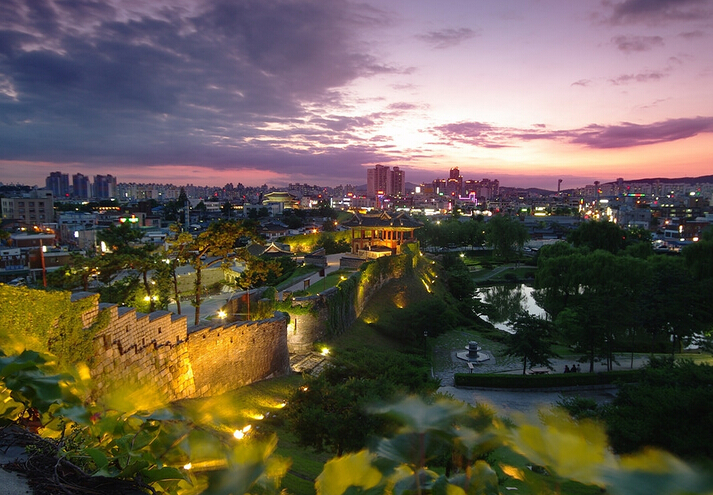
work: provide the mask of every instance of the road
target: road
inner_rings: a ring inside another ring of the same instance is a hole
[[[616,387],[598,389],[555,391],[538,390],[532,391],[521,391],[486,389],[474,389],[458,388],[451,386],[444,386],[439,388],[438,392],[450,394],[456,399],[472,405],[483,404],[490,405],[500,415],[508,416],[518,413],[530,414],[542,409],[548,409],[555,405],[560,398],[568,396],[578,396],[593,399],[599,403],[605,403],[610,401],[615,397]]]

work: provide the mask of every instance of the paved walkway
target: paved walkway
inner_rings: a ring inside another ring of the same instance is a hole
[[[324,277],[320,276],[318,270],[300,280],[284,290],[290,292],[294,292],[305,289],[305,281],[309,280],[309,286],[317,285]],[[338,270],[340,265],[340,259],[348,253],[338,253],[325,256],[327,259],[327,265],[325,269],[325,276],[328,274]]]
[[[453,384],[453,374],[469,372],[465,361],[458,359],[455,354],[461,350],[452,350],[451,357],[453,366],[448,370],[438,371],[433,374],[441,380],[442,385],[438,391],[452,395],[456,399],[474,405],[483,403],[491,406],[499,413],[505,415],[516,413],[533,413],[540,409],[554,406],[562,397],[571,396],[579,396],[593,399],[600,403],[610,402],[614,397],[617,390],[615,386],[582,389],[574,388],[563,390],[549,390],[517,391],[498,389],[488,389],[456,388]],[[499,362],[487,349],[483,351],[491,358],[476,366],[476,372],[489,373],[499,373],[522,374],[522,366],[510,360]],[[614,364],[614,370],[625,370],[641,368],[648,363],[648,356],[635,355],[632,363],[630,355],[616,355],[619,364]],[[563,373],[565,365],[571,366],[576,358],[567,359],[556,358],[551,360],[555,372]],[[578,363],[583,373],[589,370],[589,363]],[[596,363],[595,372],[606,371],[606,366]]]

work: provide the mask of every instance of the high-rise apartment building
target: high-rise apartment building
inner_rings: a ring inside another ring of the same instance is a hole
[[[392,171],[389,172],[390,184],[389,190],[389,194],[397,196],[405,196],[405,172],[399,169],[399,167],[395,166]]]
[[[75,198],[86,199],[90,199],[90,190],[91,192],[89,177],[85,176],[81,173],[77,173],[72,176],[73,193],[72,193]]]
[[[377,194],[387,194],[388,176],[389,167],[378,164],[374,168],[367,169],[367,196],[372,198],[377,196]]]
[[[46,179],[46,189],[51,190],[55,198],[64,198],[69,196],[69,175],[58,171],[56,172],[52,172]]]
[[[367,197],[374,198],[379,195],[395,196],[398,195],[405,196],[405,172],[397,167],[390,171],[389,167],[378,164],[373,168],[367,169]]]
[[[116,177],[109,175],[95,175],[94,180],[94,197],[98,199],[108,199],[116,197],[117,183]]]

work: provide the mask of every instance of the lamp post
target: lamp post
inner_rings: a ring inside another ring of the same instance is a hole
[[[427,356],[428,352],[427,343],[428,331],[426,330],[424,330],[424,355]]]

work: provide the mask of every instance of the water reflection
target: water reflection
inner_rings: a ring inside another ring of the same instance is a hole
[[[519,313],[526,312],[536,316],[545,317],[546,315],[545,311],[537,305],[533,297],[534,288],[523,284],[518,284],[514,285],[502,285],[490,287],[486,287],[478,289],[475,296],[487,305],[483,317],[487,321],[491,323],[497,328],[512,333],[513,331],[507,323]]]

